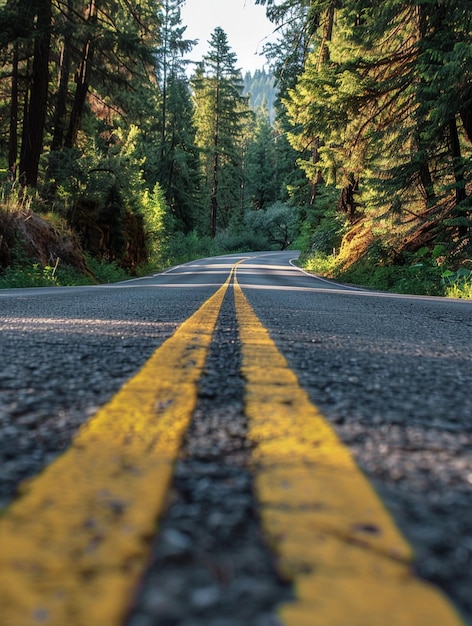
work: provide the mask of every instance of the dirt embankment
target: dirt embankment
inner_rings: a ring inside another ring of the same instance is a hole
[[[61,263],[71,266],[86,275],[91,275],[81,246],[75,234],[62,226],[57,227],[49,221],[29,210],[20,210],[14,211],[2,210],[0,214],[0,269],[5,268],[20,257],[29,259],[42,265],[55,265],[59,259]]]

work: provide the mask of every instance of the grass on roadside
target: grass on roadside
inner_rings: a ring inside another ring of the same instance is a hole
[[[472,299],[472,270],[468,270],[467,268],[460,268],[456,272],[446,271],[443,277],[445,285],[446,296],[451,298],[468,299]]]
[[[412,257],[410,264],[400,265],[376,265],[364,259],[360,259],[345,270],[341,264],[334,256],[321,253],[316,253],[309,256],[302,256],[299,262],[301,267],[310,272],[324,277],[379,290],[406,294],[423,295],[437,295],[453,298],[472,299],[472,270],[461,268],[455,272],[445,269],[431,258],[419,255]]]
[[[82,273],[70,266],[59,263],[54,266],[47,265],[43,266],[38,263],[32,263],[18,262],[6,268],[0,278],[0,289],[57,286],[73,286],[114,283],[130,278],[129,274],[116,264],[98,260],[88,256],[87,264],[96,280]]]

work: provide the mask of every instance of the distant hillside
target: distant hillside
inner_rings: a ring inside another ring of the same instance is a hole
[[[244,77],[244,93],[250,95],[250,105],[252,109],[256,109],[261,106],[265,99],[270,115],[270,119],[273,121],[275,117],[274,103],[277,96],[277,90],[275,86],[275,78],[272,74],[263,70],[256,70],[254,74],[247,72]]]

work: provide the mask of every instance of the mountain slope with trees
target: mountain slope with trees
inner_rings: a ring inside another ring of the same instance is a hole
[[[266,107],[269,113],[270,120],[273,123],[275,119],[275,105],[277,97],[277,89],[275,75],[264,68],[261,70],[256,70],[253,75],[249,72],[244,73],[244,94],[249,95],[249,103],[252,110],[256,110],[262,107]]]

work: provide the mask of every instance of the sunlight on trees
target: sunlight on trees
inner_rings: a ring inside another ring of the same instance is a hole
[[[209,52],[200,62],[189,67],[188,55],[195,43],[187,38],[180,11],[184,0],[40,0],[25,5],[12,0],[0,2],[0,132],[2,181],[1,222],[9,227],[2,236],[1,271],[25,258],[17,225],[11,217],[27,210],[18,202],[12,211],[12,190],[26,189],[29,210],[62,223],[76,245],[83,269],[86,257],[117,264],[130,273],[171,263],[177,258],[244,248],[300,246],[305,254],[334,254],[336,272],[354,271],[357,263],[402,272],[418,265],[419,251],[429,250],[427,263],[423,251],[420,261],[440,292],[451,291],[451,277],[471,270],[472,180],[472,19],[468,0],[448,0],[447,4],[418,0],[412,3],[345,0],[253,0],[265,7],[279,37],[265,47],[271,70],[242,75],[226,34],[220,27],[211,34]],[[432,252],[440,244],[444,252],[438,265]]]

